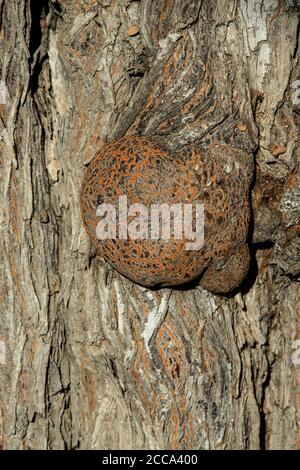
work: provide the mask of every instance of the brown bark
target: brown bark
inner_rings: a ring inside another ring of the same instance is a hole
[[[8,90],[8,100],[0,105],[1,220],[0,337],[0,443],[4,449],[136,448],[253,449],[263,448],[292,449],[300,446],[299,291],[299,101],[295,83],[300,77],[299,54],[299,1],[232,0],[225,2],[174,0],[62,0],[58,1],[0,0],[0,78]],[[216,139],[233,143],[254,156],[256,164],[256,179],[253,191],[253,214],[252,267],[246,282],[236,295],[228,298],[210,294],[195,284],[182,289],[145,290],[105,266],[100,258],[91,254],[80,216],[79,193],[85,166],[105,141],[128,133],[157,134],[176,150],[190,144],[202,146]]]

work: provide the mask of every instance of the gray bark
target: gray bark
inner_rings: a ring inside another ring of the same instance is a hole
[[[253,0],[208,1],[168,0],[114,0],[56,1],[0,0],[0,75],[2,86],[0,109],[1,220],[0,281],[0,442],[3,449],[167,449],[296,449],[300,444],[299,191],[299,142],[300,102],[296,81],[300,79],[299,48],[299,1]],[[106,267],[102,259],[91,254],[80,216],[79,191],[86,165],[105,141],[127,133],[158,134],[176,149],[188,144],[198,145],[214,140],[233,141],[256,158],[256,178],[253,190],[253,215],[252,266],[246,283],[236,295],[228,298],[210,294],[197,285],[181,289],[150,290],[140,287]],[[129,27],[138,25],[139,32],[132,36]]]

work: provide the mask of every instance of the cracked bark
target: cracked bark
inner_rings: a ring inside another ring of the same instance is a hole
[[[7,104],[0,103],[1,224],[0,333],[0,444],[5,449],[174,448],[218,449],[299,448],[299,335],[299,99],[294,84],[299,78],[299,1],[231,0],[227,2],[155,0],[128,1],[116,0],[58,1],[0,0],[1,77],[9,92]],[[231,141],[256,157],[256,178],[253,193],[253,217],[252,270],[240,293],[230,298],[211,295],[195,285],[182,289],[144,290],[113,271],[108,274],[102,259],[90,255],[88,241],[80,220],[79,191],[85,166],[102,143],[126,132],[159,135],[177,149],[189,143],[203,145],[215,139]],[[140,33],[129,37],[128,28],[137,25]]]

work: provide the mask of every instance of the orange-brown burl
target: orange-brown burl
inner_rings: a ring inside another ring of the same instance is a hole
[[[250,218],[249,194],[253,173],[253,162],[251,157],[242,151],[222,143],[214,143],[202,150],[188,145],[176,153],[169,151],[156,137],[127,136],[103,146],[89,165],[85,174],[81,192],[81,208],[84,225],[88,235],[99,253],[118,271],[140,285],[151,287],[158,286],[178,286],[199,277],[201,286],[214,293],[229,293],[241,283],[247,274],[249,266],[249,252],[247,241]],[[126,195],[128,204],[141,203],[151,211],[151,204],[204,204],[204,245],[200,250],[186,250],[187,238],[151,239],[150,216],[148,221],[149,225],[148,238],[124,240],[120,238],[101,240],[97,237],[96,230],[99,218],[96,212],[99,204],[108,203],[118,207],[119,197]]]

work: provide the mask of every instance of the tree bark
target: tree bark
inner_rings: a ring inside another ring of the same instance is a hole
[[[300,267],[299,148],[300,99],[296,81],[300,79],[299,48],[299,0],[236,0],[212,2],[205,0],[58,0],[0,0],[0,53],[2,96],[0,107],[1,220],[0,335],[0,444],[3,449],[290,449],[300,448],[300,345],[299,278]],[[230,142],[251,154],[257,166],[252,194],[253,220],[251,238],[252,264],[247,280],[235,296],[225,297],[210,294],[196,284],[184,288],[152,290],[140,287],[106,266],[100,257],[91,253],[80,215],[79,198],[85,167],[104,142],[127,134],[158,135],[176,150],[187,145],[203,146],[215,140]]]

